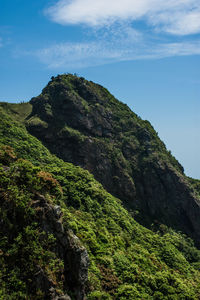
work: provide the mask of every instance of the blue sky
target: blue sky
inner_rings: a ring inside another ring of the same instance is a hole
[[[187,175],[200,179],[200,43],[200,0],[103,0],[99,1],[89,0],[0,0],[0,101],[7,101],[11,102],[28,101],[32,97],[38,95],[49,80],[51,76],[69,72],[78,74],[105,86],[120,100],[126,103],[141,117],[150,121],[161,138],[184,167]]]

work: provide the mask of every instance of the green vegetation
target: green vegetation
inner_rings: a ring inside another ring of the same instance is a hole
[[[88,251],[90,260],[89,275],[86,290],[88,300],[107,299],[200,299],[200,251],[195,248],[192,240],[180,233],[161,225],[158,231],[154,232],[145,228],[138,224],[127,210],[123,208],[121,201],[105,191],[89,172],[64,161],[51,154],[42,144],[39,140],[29,134],[23,124],[19,106],[25,104],[20,104],[14,108],[17,113],[13,113],[9,105],[0,105],[0,215],[2,228],[0,239],[0,259],[1,263],[0,276],[0,299],[45,299],[44,289],[35,286],[38,270],[45,275],[47,279],[53,283],[58,293],[70,293],[74,297],[63,276],[64,262],[59,256],[56,249],[57,237],[55,233],[43,227],[39,207],[34,205],[38,195],[50,206],[60,205],[62,209],[62,222],[66,234],[71,229]],[[77,134],[75,130],[70,132],[71,135]],[[130,143],[137,144],[130,139]],[[105,89],[100,93],[106,93]],[[31,113],[28,109],[27,114]]]
[[[135,150],[137,150],[137,157],[147,157],[148,150],[152,153],[165,160],[170,162],[179,172],[183,173],[183,169],[176,159],[172,156],[171,152],[166,150],[164,143],[160,140],[157,133],[152,126],[147,120],[142,120],[138,115],[131,111],[127,105],[117,99],[105,88],[90,81],[85,80],[83,77],[78,77],[71,74],[63,74],[53,78],[43,90],[40,96],[33,99],[32,103],[45,100],[55,111],[60,109],[60,105],[64,109],[67,102],[62,99],[66,96],[66,90],[69,94],[67,100],[73,102],[76,107],[81,106],[83,114],[90,114],[90,116],[95,117],[93,120],[98,125],[106,126],[105,121],[102,117],[111,118],[112,128],[113,149],[118,149],[118,151],[123,152],[123,146],[129,144],[133,145]],[[103,135],[99,137],[95,135],[95,132],[90,132],[101,140],[107,138]],[[41,118],[45,118],[45,114],[38,112]],[[80,128],[77,129],[81,132],[85,128]]]
[[[191,178],[192,177],[188,177],[188,180],[191,186],[194,190],[194,191],[200,201],[200,180]]]
[[[1,264],[0,277],[0,299],[27,299],[27,296],[33,299],[43,299],[45,292],[35,287],[36,275],[42,271],[47,277],[49,281],[53,281],[59,291],[63,289],[63,283],[60,277],[63,271],[63,262],[56,254],[54,249],[55,245],[55,237],[49,232],[42,230],[39,224],[38,213],[38,208],[34,207],[36,195],[45,196],[51,203],[62,196],[62,190],[57,181],[49,173],[41,171],[39,167],[34,167],[28,160],[17,159],[11,147],[7,146],[2,146],[0,152],[0,207],[1,223],[0,246],[0,260]]]
[[[25,124],[28,132],[33,136],[37,137],[49,151],[63,160],[80,166],[90,171],[108,192],[122,200],[123,204],[128,210],[137,211],[136,220],[150,229],[152,223],[163,223],[187,234],[200,244],[200,235],[198,229],[200,225],[199,217],[193,218],[200,209],[192,205],[188,211],[187,201],[192,196],[195,203],[197,195],[185,174],[183,168],[160,139],[157,133],[148,121],[142,119],[138,116],[125,104],[119,101],[104,87],[71,74],[54,76],[39,96],[31,99],[32,111],[21,122]],[[12,111],[10,107],[11,116]]]

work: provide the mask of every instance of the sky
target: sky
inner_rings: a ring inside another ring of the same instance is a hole
[[[32,1],[22,0],[0,0],[0,101],[14,102],[29,101],[32,97],[37,96],[52,77],[64,73],[74,73],[105,86],[118,99],[128,104],[131,109],[141,117],[150,121],[168,148],[184,167],[186,175],[200,179],[200,12],[200,0],[97,0],[36,0]]]

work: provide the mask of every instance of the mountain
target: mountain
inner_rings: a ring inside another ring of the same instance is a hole
[[[199,181],[186,177],[181,166],[167,150],[149,123],[142,120],[125,105],[117,100],[104,88],[77,76],[68,74],[53,78],[40,95],[29,102],[17,104],[0,103],[0,218],[1,222],[0,241],[0,299],[78,299],[118,299],[200,299],[200,252],[193,243],[199,243],[198,226],[198,217]],[[193,240],[183,233],[187,233]],[[150,228],[143,227],[142,223]]]
[[[184,232],[194,239],[197,245],[200,245],[200,199],[191,186],[191,181],[184,175],[183,168],[167,149],[149,122],[142,120],[124,104],[116,99],[103,87],[76,76],[68,74],[53,78],[38,97],[31,99],[32,111],[26,121],[27,130],[42,141],[49,150],[63,160],[80,166],[90,171],[106,190],[122,200],[125,206],[130,210],[139,212],[137,219],[144,225],[149,226],[153,223],[163,223]]]

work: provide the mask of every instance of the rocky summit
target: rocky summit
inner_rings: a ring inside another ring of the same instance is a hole
[[[101,86],[85,79],[71,74],[64,74],[52,78],[40,95],[25,103],[0,103],[0,266],[0,299],[98,300],[185,299],[200,300],[200,181],[186,177],[183,168],[167,149],[149,122],[143,120]]]
[[[44,145],[53,153],[63,160],[80,166],[90,171],[106,190],[122,200],[127,209],[139,212],[137,218],[143,225],[148,226],[153,223],[163,223],[184,232],[193,238],[198,245],[200,245],[200,204],[199,197],[191,186],[191,182],[184,174],[183,168],[167,149],[164,144],[159,138],[156,132],[148,121],[144,121],[129,109],[126,105],[114,98],[104,87],[71,74],[54,77],[38,97],[34,98],[30,101],[33,107],[31,115],[27,119],[27,128],[29,132],[41,140]]]

